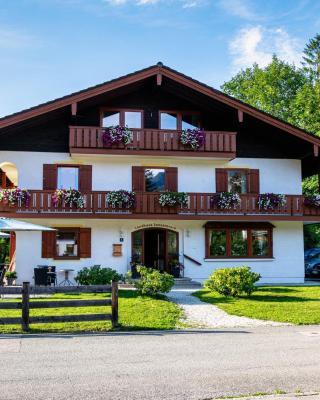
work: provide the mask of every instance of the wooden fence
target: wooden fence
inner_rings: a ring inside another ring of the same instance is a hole
[[[28,332],[30,324],[37,323],[56,323],[109,320],[111,320],[113,329],[118,325],[118,283],[114,282],[110,285],[105,285],[98,288],[86,289],[82,290],[81,287],[65,287],[49,288],[43,287],[30,289],[30,282],[24,282],[21,288],[0,288],[0,294],[6,294],[19,293],[23,296],[21,301],[7,302],[0,302],[0,309],[21,309],[21,317],[8,317],[4,318],[0,317],[0,325],[7,324],[21,324],[23,331]],[[96,314],[65,315],[61,316],[29,316],[29,310],[32,309],[70,307],[96,307],[98,306],[111,306],[111,314],[104,313]],[[101,291],[111,294],[111,299],[91,300],[49,300],[30,302],[30,293],[44,294],[53,293],[89,292],[94,293]]]

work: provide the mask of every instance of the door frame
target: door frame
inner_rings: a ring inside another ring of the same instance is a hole
[[[136,232],[142,232],[142,245],[141,260],[141,264],[144,265],[145,259],[145,242],[144,235],[145,231],[152,230],[166,231],[165,232],[165,238],[164,249],[165,253],[164,262],[165,267],[164,271],[169,272],[167,271],[168,265],[168,233],[169,231],[175,233],[177,237],[177,253],[179,257],[179,249],[180,245],[179,232],[174,230],[165,228],[157,227],[148,227],[150,228],[145,228],[136,230],[131,232],[131,257],[132,259],[134,241],[133,237]]]

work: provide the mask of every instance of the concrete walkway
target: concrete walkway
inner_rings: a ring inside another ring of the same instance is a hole
[[[207,328],[232,327],[243,327],[266,326],[275,326],[290,325],[288,324],[254,319],[230,315],[217,307],[211,304],[200,301],[198,298],[191,294],[196,290],[190,289],[175,289],[166,295],[170,300],[178,304],[183,308],[186,318],[185,322],[191,326]]]

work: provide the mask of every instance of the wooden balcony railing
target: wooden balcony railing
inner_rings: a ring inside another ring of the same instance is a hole
[[[179,219],[204,219],[215,216],[221,219],[231,217],[235,219],[239,219],[239,217],[248,217],[248,219],[252,219],[260,217],[280,219],[311,219],[320,220],[320,209],[308,207],[304,206],[304,197],[300,195],[286,195],[286,204],[273,210],[264,210],[259,208],[258,203],[258,195],[252,194],[241,195],[241,204],[235,208],[226,210],[220,209],[211,201],[213,193],[188,193],[188,205],[185,207],[162,207],[159,203],[159,193],[137,192],[135,205],[132,209],[124,208],[115,208],[108,204],[106,191],[96,191],[84,194],[84,208],[79,208],[71,207],[68,205],[55,206],[52,202],[52,192],[41,190],[30,190],[31,198],[28,206],[19,205],[12,207],[0,203],[0,215],[3,216],[10,214],[19,214],[19,217],[36,216],[46,216],[50,217],[59,216],[105,218],[148,218],[155,217]]]
[[[132,142],[126,146],[121,144],[110,147],[105,147],[102,138],[102,129],[98,127],[82,126],[71,126],[69,129],[69,145],[71,153],[90,153],[121,154],[125,153],[130,154],[143,154],[154,155],[158,154],[165,155],[183,155],[198,156],[219,157],[234,158],[236,153],[236,132],[205,131],[205,142],[199,149],[194,150],[180,142],[180,137],[181,131],[149,129],[131,129],[133,136]]]

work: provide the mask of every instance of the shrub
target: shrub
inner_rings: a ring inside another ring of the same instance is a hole
[[[5,277],[9,279],[15,279],[17,278],[17,274],[16,271],[9,271],[5,272]]]
[[[109,284],[113,281],[117,281],[122,280],[122,276],[116,271],[111,268],[103,268],[98,265],[90,267],[86,267],[80,270],[75,277],[75,281],[82,285],[102,285]]]
[[[212,291],[215,291],[222,295],[236,297],[242,294],[251,295],[255,288],[254,283],[260,279],[260,274],[252,272],[250,268],[246,266],[240,266],[242,267],[228,268],[223,268],[215,270],[208,279],[205,283],[205,287]]]
[[[137,270],[140,274],[140,278],[139,281],[135,282],[135,286],[141,294],[146,295],[155,295],[161,293],[165,293],[169,292],[174,284],[174,280],[173,276],[167,273],[160,273],[159,271],[143,266],[137,266]]]

